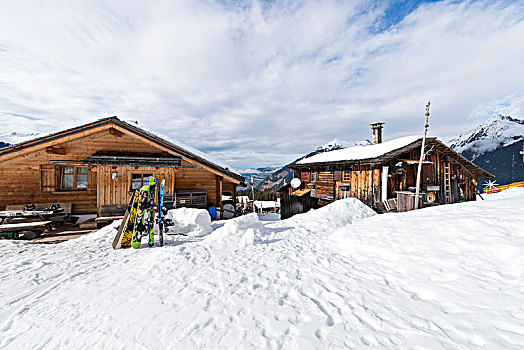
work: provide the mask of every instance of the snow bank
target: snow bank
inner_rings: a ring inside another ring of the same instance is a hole
[[[55,245],[34,244],[29,242],[0,240],[0,319],[0,349],[8,349],[167,349],[422,349],[524,349],[524,269],[524,214],[524,189],[514,189],[487,196],[490,200],[439,206],[409,212],[378,215],[356,200],[341,200],[321,209],[280,221],[260,222],[255,214],[212,224],[218,229],[203,238],[167,236],[163,247],[148,247],[145,239],[141,249],[113,250],[110,245],[119,222],[84,237]]]
[[[322,229],[327,230],[334,229],[354,223],[368,217],[376,215],[374,211],[359,200],[355,198],[348,198],[344,199],[338,200],[328,205],[315,210],[313,209],[308,212],[294,216],[284,221],[290,221],[295,223],[296,225],[308,227],[312,229]]]
[[[281,220],[280,214],[276,213],[257,213],[260,221],[277,221]]]
[[[190,208],[181,208],[169,210],[166,217],[170,219],[174,222],[174,226],[169,227],[169,230],[173,233],[182,233],[191,236],[204,236],[209,234],[214,230],[211,226],[211,219],[207,210]]]
[[[245,247],[254,243],[255,236],[261,234],[263,227],[256,213],[251,213],[251,214],[228,220],[223,226],[217,229],[205,238],[204,242],[215,247],[226,247],[236,249]]]
[[[520,197],[524,196],[524,188],[520,187],[512,187],[514,188],[509,188],[505,190],[495,193],[487,194],[489,193],[482,193],[482,198],[485,200],[500,200]],[[483,200],[481,199],[476,199],[479,200]]]

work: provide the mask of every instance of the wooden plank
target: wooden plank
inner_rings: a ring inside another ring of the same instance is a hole
[[[46,149],[46,153],[51,154],[55,154],[64,155],[66,154],[66,150],[65,148],[53,146],[54,147],[47,147]]]
[[[109,134],[111,135],[119,138],[122,137],[123,133],[120,131],[112,127],[110,128],[109,129]]]
[[[52,221],[40,221],[38,222],[17,223],[15,224],[6,224],[0,225],[0,232],[4,232],[29,230],[39,228],[44,228],[48,225],[52,224]]]

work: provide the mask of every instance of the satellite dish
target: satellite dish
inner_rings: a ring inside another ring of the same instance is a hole
[[[293,188],[299,188],[301,184],[301,180],[298,178],[293,178],[290,183]]]

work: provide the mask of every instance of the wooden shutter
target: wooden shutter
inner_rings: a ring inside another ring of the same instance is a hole
[[[88,190],[96,190],[97,188],[97,172],[94,171],[88,168]]]
[[[59,182],[59,176],[60,172],[59,170],[59,166],[53,165],[45,164],[40,166],[40,190],[44,192],[50,192],[56,190]]]
[[[342,181],[342,171],[340,170],[334,170],[334,181]]]
[[[432,185],[434,184],[434,177],[433,164],[423,164],[422,171],[422,182],[423,184]]]

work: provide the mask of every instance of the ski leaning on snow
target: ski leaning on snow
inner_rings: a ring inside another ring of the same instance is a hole
[[[161,182],[160,186],[158,186],[158,193],[157,218],[158,226],[159,230],[158,235],[159,246],[162,247],[163,245],[164,232],[164,228],[163,205],[163,198],[165,182],[165,178]]]
[[[138,203],[138,190],[136,190],[131,197],[125,213],[121,224],[113,241],[112,245],[113,249],[118,249],[122,243],[124,234],[128,232],[129,239],[132,234],[132,231],[127,231],[127,227],[129,223],[134,223],[134,217],[136,213],[136,206],[134,206],[134,202]]]

